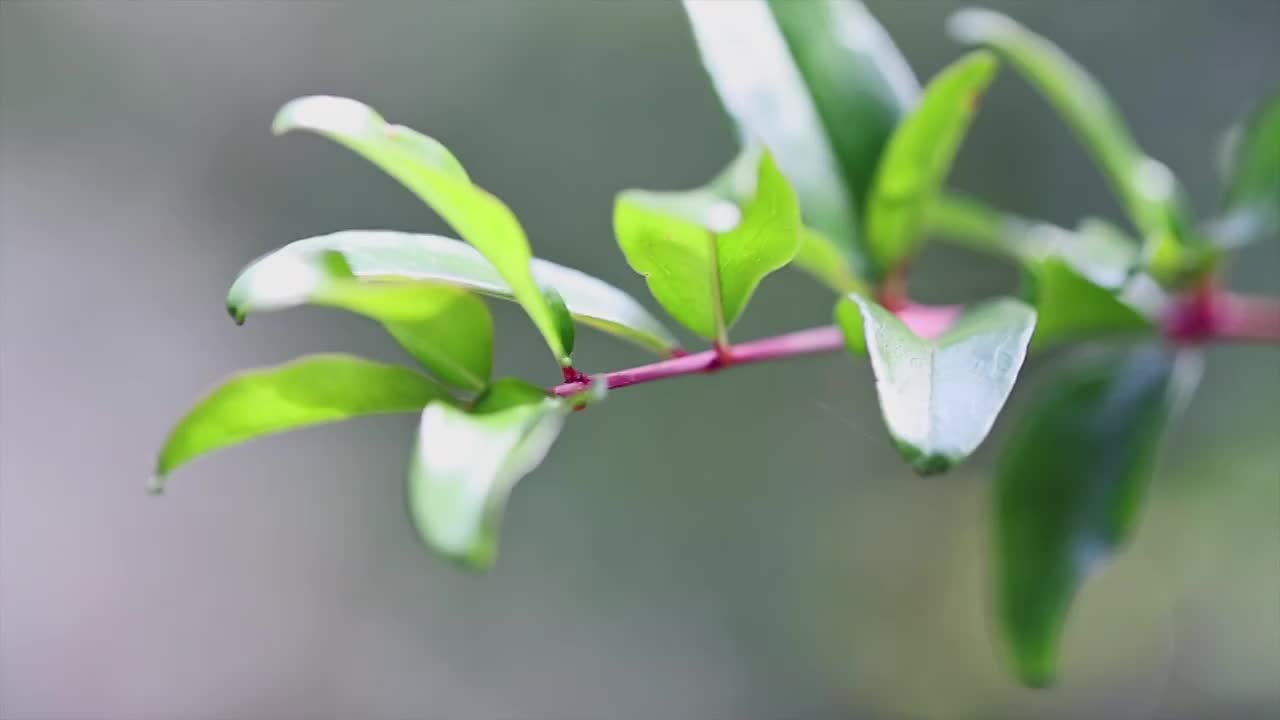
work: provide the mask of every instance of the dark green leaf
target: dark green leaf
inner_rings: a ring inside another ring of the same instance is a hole
[[[1136,144],[1115,105],[1089,73],[1055,45],[1005,16],[988,10],[968,9],[955,14],[948,25],[953,36],[963,43],[988,45],[1006,57],[1051,103],[1075,131],[1100,167],[1146,240],[1145,258],[1153,273],[1164,282],[1174,282],[1212,260],[1212,255],[1200,250],[1187,251],[1187,246],[1197,243],[1186,217],[1183,195],[1175,177],[1165,165],[1145,155]]]
[[[763,142],[777,155],[778,161],[798,192],[807,223],[849,252],[860,243],[857,216],[877,158],[893,126],[918,95],[918,86],[910,69],[885,32],[861,3],[845,0],[702,2],[684,1],[703,60],[724,105],[746,143]]]
[[[852,351],[868,348],[882,412],[887,426],[903,456],[923,475],[944,471],[970,455],[986,437],[1010,393],[1025,356],[1036,321],[1035,311],[1024,303],[1010,299],[997,300],[975,307],[960,317],[944,334],[932,340],[916,336],[901,320],[877,304],[853,293],[846,300],[857,305],[859,312],[854,314],[847,305],[837,309],[837,318]]]
[[[498,532],[503,510],[514,484],[542,461],[573,408],[569,401],[550,397],[539,389],[517,380],[502,380],[480,398],[470,413],[447,403],[431,403],[423,411],[409,478],[409,505],[414,522],[424,540],[441,553],[475,568],[489,567],[496,557]]]
[[[1230,172],[1226,202],[1226,215],[1219,228],[1229,241],[1247,242],[1280,234],[1280,92],[1276,92],[1254,114],[1242,129],[1231,154]]]
[[[546,287],[544,291],[548,304],[552,311],[561,340],[561,342],[567,353],[572,353],[576,342],[576,336],[575,325],[571,314],[562,296],[554,287]]]
[[[569,364],[568,354],[562,346],[553,314],[531,271],[532,254],[525,234],[511,210],[497,198],[472,183],[454,157],[437,142],[402,126],[388,124],[372,109],[356,101],[345,98],[315,96],[293,100],[280,109],[272,128],[278,134],[298,129],[316,132],[346,146],[369,160],[403,184],[434,210],[494,265],[515,298],[527,312],[562,365]]]
[[[802,226],[798,204],[794,192],[767,152],[760,157],[755,197],[741,208],[707,188],[686,192],[623,191],[617,198],[614,221],[618,242],[633,269],[644,276],[652,293],[674,318],[701,336],[723,341],[725,331],[737,320],[762,278],[789,263],[799,249]]]
[[[166,476],[179,466],[206,453],[260,437],[289,430],[371,414],[420,411],[429,402],[449,403],[449,395],[432,381],[408,369],[345,355],[330,354],[309,356],[276,367],[254,370],[233,376],[195,405],[170,433],[160,453],[153,488],[159,491]]]
[[[484,302],[462,289],[438,283],[410,282],[363,282],[356,279],[342,254],[332,251],[313,254],[281,252],[267,256],[242,275],[233,288],[229,309],[239,323],[249,310],[270,310],[307,304],[340,308],[378,320],[412,355],[444,383],[477,392],[487,386],[493,359],[493,324]]]
[[[1012,437],[998,471],[995,495],[995,533],[999,612],[1012,660],[1024,682],[1038,687],[1049,684],[1055,673],[1059,644],[1070,605],[1080,585],[1131,535],[1153,464],[1158,442],[1179,395],[1185,395],[1198,373],[1188,365],[1181,365],[1166,349],[1146,348],[1098,364],[1077,368],[1055,381],[1045,398],[1033,408]]]
[[[965,56],[940,72],[926,87],[921,101],[892,135],[879,165],[868,200],[866,226],[868,244],[878,273],[887,274],[914,255],[923,237],[921,230],[928,210],[943,184],[978,106],[980,97],[995,76],[998,63],[990,52],[978,51]]]
[[[348,231],[296,241],[252,263],[237,279],[229,292],[228,305],[233,315],[242,319],[246,313],[292,307],[306,300],[311,273],[299,269],[315,266],[333,253],[339,253],[355,276],[363,280],[420,280],[457,286],[505,299],[513,299],[512,291],[490,262],[465,243],[439,236],[382,231]],[[597,279],[573,269],[535,258],[532,263],[533,276],[542,287],[555,288],[576,320],[668,355],[678,344],[673,335],[629,295]],[[557,335],[562,337],[558,323]]]

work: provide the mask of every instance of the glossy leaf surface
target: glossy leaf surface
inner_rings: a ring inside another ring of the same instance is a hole
[[[980,97],[995,76],[997,62],[990,52],[978,51],[960,59],[940,72],[926,87],[921,101],[895,131],[881,159],[869,197],[866,222],[868,242],[878,273],[890,272],[914,255],[923,237],[922,228],[930,205],[940,190],[979,104]]]
[[[475,391],[483,389],[488,383],[493,360],[493,322],[483,301],[463,289],[445,284],[414,282],[363,282],[356,279],[341,253],[333,251],[312,254],[280,252],[263,259],[234,286],[229,310],[238,323],[243,321],[248,310],[268,310],[310,304],[340,308],[378,320],[423,366],[448,385]]]
[[[161,487],[165,477],[178,467],[209,452],[279,432],[373,414],[419,411],[431,401],[449,402],[447,392],[427,378],[403,367],[383,364],[348,355],[328,354],[308,356],[280,366],[249,371],[233,376],[197,403],[171,431],[161,450],[156,467],[155,490]]]
[[[272,128],[278,134],[297,129],[315,132],[342,144],[374,163],[418,196],[493,264],[516,300],[524,308],[561,364],[570,362],[557,330],[555,318],[531,271],[532,252],[524,232],[511,210],[497,198],[472,183],[456,159],[436,141],[402,126],[389,124],[370,108],[352,99],[315,95],[291,101],[279,111]]]
[[[726,330],[737,320],[762,278],[790,262],[800,247],[802,225],[797,199],[788,182],[767,153],[760,157],[754,197],[741,208],[707,188],[686,192],[625,191],[618,196],[613,223],[620,247],[633,269],[644,276],[653,295],[674,318],[703,337],[722,340]]]
[[[1057,256],[1029,262],[1028,267],[1032,282],[1032,297],[1037,313],[1037,324],[1032,347],[1038,350],[1069,341],[1111,335],[1151,333],[1155,327],[1152,320],[1127,303],[1116,293],[1097,284],[1080,273],[1073,265]]]
[[[686,0],[685,4],[705,66],[729,115],[735,122],[745,143],[762,142],[776,154],[778,162],[796,188],[808,224],[849,251],[859,245],[858,214],[872,170],[892,127],[915,99],[919,89],[909,67],[885,32],[861,3],[847,0],[704,2]]]
[[[431,403],[423,411],[411,466],[408,492],[411,515],[423,539],[434,549],[471,567],[482,568],[490,566],[496,557],[499,525],[512,487],[543,460],[572,409],[569,401],[549,397],[541,390],[519,380],[501,380],[482,396],[470,411],[445,403]]]
[[[507,300],[514,299],[512,290],[491,263],[466,243],[440,236],[386,231],[348,231],[296,241],[252,263],[237,279],[229,292],[228,306],[234,317],[243,318],[247,313],[296,306],[308,292],[312,268],[331,253],[339,253],[354,275],[363,280],[420,280],[457,286]],[[679,344],[672,334],[631,296],[600,280],[576,270],[535,258],[532,262],[533,275],[541,287],[555,289],[574,319],[666,355]],[[562,329],[557,321],[556,333],[562,337]]]
[[[837,310],[837,319],[852,351],[866,347],[876,379],[877,392],[884,420],[901,454],[923,475],[945,471],[971,454],[987,435],[1009,395],[1025,357],[1036,319],[1034,310],[1020,301],[1005,299],[982,304],[963,314],[943,335],[931,340],[921,339],[888,310],[854,293],[843,302],[857,305],[857,314],[846,306]]]
[[[1117,359],[1072,369],[1057,379],[1018,427],[998,468],[995,496],[995,539],[999,615],[1013,663],[1024,682],[1037,686],[1047,685],[1054,676],[1062,633],[1071,603],[1082,583],[1132,534],[1160,438],[1179,395],[1185,395],[1198,376],[1193,356],[1180,372],[1174,356],[1162,348],[1144,348]]]

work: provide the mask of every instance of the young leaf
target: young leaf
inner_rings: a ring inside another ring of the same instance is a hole
[[[987,51],[978,51],[965,56],[940,72],[926,87],[921,101],[893,134],[880,162],[868,200],[866,224],[867,240],[877,272],[886,275],[915,254],[922,237],[921,230],[928,210],[943,184],[978,106],[980,97],[994,78],[997,67],[995,57]]]
[[[576,341],[576,334],[575,325],[571,314],[562,296],[554,287],[544,288],[544,294],[555,318],[557,330],[566,353],[572,354]]]
[[[1280,91],[1276,91],[1252,116],[1233,145],[1229,180],[1226,198],[1226,216],[1220,227],[1230,241],[1248,242],[1280,233]]]
[[[308,356],[280,366],[249,371],[233,376],[196,404],[171,431],[159,454],[153,488],[160,490],[166,477],[178,467],[201,455],[263,436],[299,428],[373,414],[419,411],[431,401],[449,402],[449,395],[432,381],[406,368],[383,364],[348,355],[328,354]]]
[[[762,142],[777,154],[778,162],[797,190],[807,223],[845,249],[856,250],[860,241],[857,218],[872,170],[893,126],[915,99],[919,88],[909,67],[888,36],[861,3],[847,0],[684,2],[704,64],[727,111],[745,142]]]
[[[1071,340],[1104,335],[1151,332],[1154,326],[1152,320],[1124,301],[1112,291],[1101,286],[1078,272],[1072,264],[1059,257],[1049,257],[1042,260],[1034,260],[1027,263],[1032,284],[1032,295],[1037,314],[1036,328],[1032,343],[1033,349],[1039,350]]]
[[[530,317],[561,364],[568,365],[569,358],[557,331],[555,318],[530,269],[532,254],[525,234],[511,210],[497,198],[471,183],[455,158],[437,142],[402,126],[388,124],[372,109],[352,99],[321,96],[294,99],[280,110],[273,124],[273,132],[280,134],[296,129],[312,131],[341,143],[369,160],[400,182],[431,207],[465,239],[490,261]]]
[[[421,536],[430,545],[443,554],[474,568],[490,567],[496,555],[498,531],[505,503],[515,483],[542,461],[572,409],[569,401],[548,397],[544,391],[517,380],[503,380],[483,395],[469,412],[445,403],[431,403],[423,411],[409,478],[408,495],[411,514]]]
[[[493,325],[485,303],[462,288],[436,283],[412,282],[363,282],[356,280],[343,255],[330,251],[307,255],[299,253],[275,253],[258,262],[255,271],[243,274],[244,281],[235,284],[229,310],[238,323],[243,321],[248,310],[271,310],[310,304],[341,308],[380,321],[390,334],[441,381],[459,388],[478,391],[487,386],[493,359]]]
[[[1009,395],[1025,356],[1037,320],[1033,309],[1018,300],[1006,299],[989,302],[965,313],[942,335],[932,340],[921,339],[888,310],[854,293],[846,301],[857,305],[857,314],[845,307],[837,310],[837,319],[853,351],[865,346],[869,352],[882,414],[900,452],[921,475],[945,471],[972,453],[987,435]]]
[[[1174,356],[1162,348],[1142,348],[1120,359],[1078,368],[1056,381],[1043,401],[1034,406],[1010,442],[998,470],[995,494],[995,546],[999,615],[1012,660],[1023,681],[1032,686],[1046,686],[1053,679],[1062,632],[1071,603],[1081,584],[1131,535],[1150,474],[1157,445],[1179,394],[1188,393],[1196,372],[1188,374]]]
[[[467,244],[441,236],[384,231],[348,231],[296,241],[252,263],[238,276],[229,293],[228,308],[240,320],[248,313],[294,306],[302,302],[298,293],[307,293],[309,273],[298,270],[320,263],[333,253],[340,254],[352,273],[361,280],[419,280],[452,285],[509,300],[514,298],[511,288],[487,260]],[[673,335],[632,297],[600,280],[573,269],[535,258],[532,263],[533,275],[541,287],[554,288],[576,320],[618,336],[662,354],[668,354],[679,345]],[[563,337],[558,322],[557,335]]]
[[[755,196],[742,209],[706,188],[678,194],[627,190],[618,196],[613,221],[619,244],[633,269],[644,276],[652,293],[674,318],[703,337],[722,340],[724,331],[737,320],[760,281],[768,274],[788,264],[798,251],[802,226],[796,195],[767,152],[760,157]]]
[[[1138,147],[1115,106],[1088,72],[1052,43],[1005,16],[988,10],[966,9],[953,16],[948,24],[952,35],[962,43],[986,45],[1001,53],[1046,97],[1078,135],[1122,201],[1134,223],[1146,238],[1145,255],[1153,273],[1164,282],[1172,282],[1212,260],[1211,254],[1185,249],[1198,241],[1191,234],[1181,189],[1168,167],[1144,154]]]

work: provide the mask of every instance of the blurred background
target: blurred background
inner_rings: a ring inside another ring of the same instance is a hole
[[[171,422],[224,374],[316,351],[337,350],[408,362],[374,323],[323,309],[264,315],[237,329],[222,309],[226,286],[248,260],[296,238],[353,227],[445,232],[441,221],[357,156],[313,136],[270,137],[272,113],[292,96],[347,94],[442,140],[523,219],[538,255],[596,274],[654,305],[610,237],[611,196],[624,187],[681,188],[703,183],[733,155],[734,139],[699,64],[680,6],[668,1],[320,2],[3,0],[0,4],[0,719],[357,719],[564,720],[599,718],[1254,718],[1280,713],[1280,354],[1274,349],[1212,348],[1203,387],[1169,440],[1136,542],[1085,591],[1068,628],[1060,685],[1049,691],[1021,690],[1001,662],[987,595],[990,461],[1059,358],[1035,359],[985,450],[954,473],[921,480],[900,462],[879,421],[869,367],[838,355],[626,390],[572,422],[545,464],[515,491],[495,571],[472,577],[420,547],[402,502],[413,416],[380,418],[309,430],[219,453],[180,472],[162,499],[144,493],[154,454]],[[1177,171],[1206,215],[1219,197],[1214,153],[1220,133],[1280,80],[1280,4],[1273,0],[1054,2],[993,3],[1062,44],[1109,86],[1145,148]],[[1069,224],[1084,213],[1122,216],[1068,130],[1011,71],[988,94],[951,184],[1012,210]],[[958,54],[942,25],[959,3],[916,0],[870,4],[924,79]],[[734,334],[741,339],[828,321],[832,297],[798,273],[769,278]],[[957,251],[930,249],[915,282],[922,300],[966,300],[1010,291],[1018,282],[1009,267]],[[518,307],[496,304],[501,371],[552,383],[557,371]],[[1280,293],[1280,243],[1245,250],[1231,274],[1243,291]],[[633,348],[584,330],[576,360],[588,372],[646,362]]]

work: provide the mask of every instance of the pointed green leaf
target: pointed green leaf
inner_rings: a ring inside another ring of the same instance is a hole
[[[561,343],[567,353],[571,354],[575,346],[576,338],[575,324],[571,314],[562,296],[554,287],[547,287],[543,291],[556,323],[557,331],[561,339]]]
[[[417,443],[412,460],[408,492],[410,511],[419,532],[429,545],[445,555],[474,568],[490,567],[496,555],[498,530],[505,504],[514,484],[542,461],[573,408],[568,401],[547,396],[545,392],[518,380],[499,381],[469,412],[445,403],[430,403],[422,413]]]
[[[798,200],[787,181],[766,152],[759,160],[755,197],[741,208],[707,188],[681,193],[626,191],[617,196],[614,223],[619,244],[633,269],[644,276],[653,295],[675,319],[703,337],[717,339],[737,320],[762,278],[789,263],[799,249],[801,228]]]
[[[1153,321],[1108,289],[1101,286],[1078,272],[1073,265],[1058,257],[1051,257],[1027,263],[1032,281],[1032,294],[1037,313],[1037,325],[1033,340],[1033,349],[1039,350],[1069,341],[1106,335],[1151,333],[1154,328]]]
[[[1259,107],[1240,132],[1238,139],[1232,145],[1225,216],[1218,229],[1228,240],[1239,243],[1248,242],[1280,234],[1280,90]]]
[[[777,156],[778,162],[796,188],[808,224],[847,250],[859,248],[858,215],[875,163],[893,126],[918,96],[918,83],[888,35],[861,3],[850,0],[809,0],[713,2],[684,1],[704,64],[728,114],[733,119],[744,142],[764,142]]]
[[[293,100],[280,109],[272,128],[278,134],[299,129],[315,132],[342,144],[363,156],[403,184],[435,211],[494,265],[515,298],[528,314],[561,364],[567,365],[569,360],[556,328],[555,318],[530,269],[532,254],[525,234],[511,210],[497,198],[472,183],[455,158],[437,142],[402,126],[388,124],[372,109],[354,100],[327,96],[314,96]]]
[[[864,342],[869,353],[882,414],[900,452],[921,474],[941,473],[965,458],[985,439],[1009,395],[1024,360],[1036,320],[1034,309],[1021,302],[1005,298],[980,305],[963,314],[945,333],[934,339],[921,339],[888,310],[854,293],[847,297],[860,309],[858,316],[839,308],[836,317],[852,350],[858,350]],[[864,337],[861,344],[856,337],[860,332]]]
[[[249,371],[231,377],[194,406],[171,431],[159,454],[154,487],[159,490],[166,476],[180,466],[206,453],[270,434],[372,414],[420,411],[430,401],[448,402],[448,394],[434,382],[410,370],[346,355],[324,354],[305,357],[279,366]]]
[[[867,238],[876,271],[882,274],[890,272],[914,255],[923,237],[922,228],[933,199],[940,191],[979,104],[980,97],[994,78],[997,68],[995,57],[987,51],[978,51],[963,57],[940,72],[926,87],[921,101],[894,132],[880,162],[868,200],[866,224]]]
[[[401,345],[440,380],[456,387],[477,391],[487,386],[493,359],[493,324],[484,302],[463,289],[439,283],[407,282],[363,282],[356,279],[342,254],[330,251],[313,254],[275,253],[257,262],[253,271],[244,273],[233,289],[229,310],[238,323],[243,321],[250,310],[273,310],[307,304],[340,308],[378,320]]]
[[[354,275],[363,280],[419,280],[456,286],[509,300],[514,293],[490,262],[465,243],[440,236],[383,231],[347,231],[296,241],[252,263],[238,276],[229,293],[228,306],[234,316],[242,317],[247,313],[291,307],[305,301],[312,272],[303,270],[321,262],[332,253],[339,253]],[[661,354],[668,354],[679,345],[673,335],[632,297],[600,280],[573,269],[535,258],[532,263],[533,275],[541,287],[554,288],[576,320],[641,345]]]
[[[1152,468],[1158,442],[1180,395],[1185,396],[1197,377],[1195,357],[1182,365],[1164,348],[1144,348],[1117,359],[1075,369],[1058,379],[1017,429],[998,468],[995,495],[995,541],[999,615],[1012,661],[1024,682],[1037,687],[1049,684],[1054,676],[1061,636],[1070,606],[1079,587],[1131,534]]]
[[[1145,235],[1145,257],[1154,274],[1164,282],[1174,283],[1212,262],[1213,256],[1204,249],[1187,250],[1200,241],[1191,232],[1181,188],[1169,168],[1144,154],[1135,142],[1115,105],[1088,72],[1052,43],[1005,16],[988,10],[966,9],[953,16],[948,24],[952,35],[962,43],[986,45],[1001,53],[1045,96],[1078,135],[1122,201],[1136,227]]]

